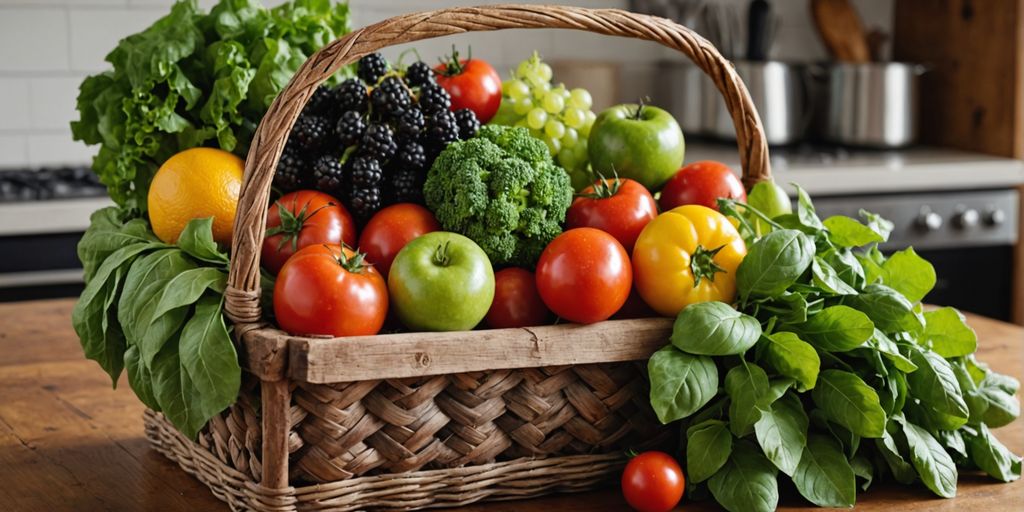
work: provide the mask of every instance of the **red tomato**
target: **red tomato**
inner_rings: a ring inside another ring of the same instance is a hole
[[[550,316],[550,312],[544,304],[537,290],[536,280],[534,274],[524,269],[512,267],[504,269],[495,273],[495,289],[494,298],[486,317],[487,324],[492,328],[508,328],[541,325],[546,323]]]
[[[455,111],[463,108],[467,108],[473,111],[481,124],[486,124],[496,114],[501,102],[501,87],[502,83],[499,75],[493,67],[485,61],[478,59],[458,59],[458,53],[454,52],[447,62],[440,64],[435,68],[437,83],[445,89],[451,97],[451,110]]]
[[[623,494],[628,504],[638,512],[667,512],[673,509],[681,499],[685,484],[685,478],[679,465],[670,455],[657,451],[648,451],[634,457],[629,461],[624,471],[621,482]]]
[[[609,234],[597,229],[585,227],[568,230],[554,239],[542,252],[536,270],[537,287],[543,302],[557,315],[572,322],[588,324],[607,319],[622,307],[629,295],[632,284],[632,270],[629,257],[619,242]]]
[[[620,242],[628,254],[632,253],[633,247],[640,233],[647,224],[657,216],[657,206],[652,196],[644,186],[634,180],[617,178],[601,180],[583,190],[573,202],[567,213],[566,222],[568,228],[590,227],[602,230],[610,234]]]
[[[295,335],[322,335],[337,336],[372,335],[379,332],[385,320],[388,307],[388,292],[383,278],[373,267],[364,263],[362,254],[339,245],[311,245],[298,251],[284,265],[276,280],[273,297],[276,321],[283,330]]]
[[[302,190],[286,194],[268,208],[266,233],[261,250],[261,261],[264,267],[273,274],[277,274],[286,261],[297,251],[311,245],[329,244],[354,246],[356,239],[356,229],[353,219],[344,206],[342,202],[325,193],[311,190]]]
[[[439,231],[441,227],[432,213],[422,206],[411,203],[400,203],[385,208],[377,212],[364,227],[359,240],[359,250],[365,252],[367,261],[373,264],[386,280],[395,256],[408,242],[428,232]]]
[[[702,205],[718,211],[717,198],[727,198],[745,202],[747,198],[743,184],[727,165],[713,161],[698,161],[685,166],[672,177],[665,185],[661,192],[659,203],[662,211],[667,211],[682,205],[693,204]]]

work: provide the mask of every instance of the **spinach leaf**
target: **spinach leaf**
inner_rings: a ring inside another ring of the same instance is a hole
[[[855,219],[845,216],[840,215],[827,218],[823,223],[825,228],[829,230],[830,234],[830,240],[834,243],[842,247],[858,247],[866,245],[870,243],[878,243],[884,241],[883,237],[878,233]]]
[[[141,361],[138,347],[133,345],[128,348],[124,355],[124,363],[128,377],[129,385],[139,399],[144,404],[151,409],[158,412],[161,410],[153,393],[152,384],[152,376],[149,370]]]
[[[984,384],[988,387],[995,387],[1010,395],[1014,395],[1020,389],[1020,384],[1018,380],[1012,377],[992,371],[988,371],[978,384]]]
[[[755,423],[759,420],[770,390],[770,386],[767,375],[763,369],[753,363],[742,362],[727,373],[725,380],[725,389],[731,400],[729,411],[729,420],[730,428],[735,436],[742,437],[752,432]]]
[[[1007,393],[1002,389],[991,384],[991,382],[983,381],[981,386],[977,389],[981,397],[985,401],[986,405],[982,418],[985,424],[992,428],[996,428],[1007,425],[1016,419],[1020,414],[1020,405],[1015,397]]]
[[[116,207],[111,206],[95,211],[90,218],[90,225],[77,245],[77,254],[83,266],[85,282],[88,283],[101,265],[114,252],[130,245],[159,242],[156,238],[148,229],[147,223],[141,219],[135,219],[123,224],[120,219],[120,210]]]
[[[174,309],[157,318],[153,316],[160,299],[160,291],[164,289],[171,279],[186,270],[195,268],[195,264],[189,261],[179,249],[162,249],[149,254],[135,261],[127,275],[118,307],[118,319],[124,330],[129,344],[138,345],[143,363],[152,370],[152,361],[173,333],[178,330],[185,319],[187,312],[184,308]]]
[[[807,441],[808,418],[799,399],[793,393],[788,393],[761,412],[761,418],[756,422],[754,427],[757,440],[768,459],[780,470],[784,473],[792,476],[796,470]]]
[[[867,226],[882,237],[883,241],[887,241],[894,228],[894,224],[890,221],[876,214],[861,209],[858,214],[864,218]]]
[[[981,425],[976,435],[966,435],[966,447],[970,457],[978,467],[994,478],[1006,482],[1016,481],[1021,477],[1022,459],[1011,452],[991,434],[987,426]]]
[[[865,287],[863,293],[859,295],[844,297],[844,303],[867,314],[878,328],[888,333],[904,331],[920,332],[924,326],[922,319],[915,314],[913,306],[906,298],[891,288],[880,284],[872,284]]]
[[[828,419],[862,437],[873,438],[882,437],[885,431],[886,415],[880,404],[877,392],[855,374],[840,370],[831,369],[821,372],[817,384],[812,393],[813,401],[822,411]]]
[[[874,467],[871,461],[863,453],[859,453],[848,461],[856,477],[864,480],[860,487],[862,491],[867,491],[874,479]]]
[[[792,184],[797,191],[798,198],[797,205],[797,217],[802,225],[817,231],[824,229],[824,226],[817,215],[811,199],[808,193],[803,188],[796,184]]]
[[[812,434],[808,439],[793,477],[793,481],[801,495],[816,505],[823,507],[852,507],[856,499],[856,477],[852,468],[836,442],[827,436]]]
[[[960,430],[940,430],[933,433],[945,450],[961,462],[966,461],[968,456],[964,438],[961,434]]]
[[[227,253],[221,252],[213,238],[212,230],[213,216],[208,218],[191,220],[182,231],[177,242],[178,247],[189,255],[198,260],[214,264],[226,265],[228,261]]]
[[[679,314],[674,324],[671,339],[673,345],[687,353],[700,355],[733,355],[742,354],[755,344],[761,334],[761,326],[755,318],[740,312],[721,302],[714,301],[694,304],[683,309]]]
[[[801,323],[807,320],[809,312],[810,306],[803,294],[798,293],[784,292],[783,294],[771,299],[764,299],[758,303],[759,310],[772,314],[779,322],[786,323]]]
[[[816,256],[812,263],[813,284],[832,295],[854,295],[858,293],[855,289],[840,278],[835,270],[821,256]]]
[[[903,295],[912,303],[920,302],[936,284],[936,274],[933,266],[926,260],[920,257],[911,247],[893,254],[882,264],[882,279],[885,284]]]
[[[771,232],[753,244],[737,270],[737,286],[740,296],[745,300],[749,297],[773,297],[779,295],[800,278],[811,264],[815,252],[814,245],[810,238],[798,231],[790,229],[784,229]]]
[[[939,355],[945,358],[964,356],[975,352],[977,348],[977,339],[975,331],[967,325],[965,319],[955,308],[945,307],[932,311],[927,311],[923,313],[926,323],[922,339]]]
[[[958,428],[966,423],[969,416],[969,410],[964,400],[955,374],[949,363],[936,353],[914,347],[910,353],[910,359],[918,367],[916,371],[907,375],[907,379],[911,395],[916,398],[939,414],[933,418],[940,420],[939,427],[948,430],[952,430]]]
[[[865,284],[865,272],[863,267],[851,250],[847,248],[841,249],[831,248],[823,254],[824,259],[837,271],[837,276],[847,284],[855,288],[862,288]]]
[[[897,369],[905,373],[910,373],[916,370],[917,366],[900,352],[898,345],[882,331],[875,329],[870,340],[871,345],[887,359],[894,364]]]
[[[200,267],[184,271],[170,279],[159,293],[157,304],[153,312],[151,321],[155,321],[170,311],[189,306],[197,302],[206,290],[210,289],[222,295],[226,286],[227,274],[219,269],[210,267]]]
[[[654,353],[648,363],[648,374],[651,385],[650,394],[650,402],[661,423],[668,423],[690,416],[714,398],[718,390],[718,371],[714,362],[710,357],[686,354],[671,346],[667,346]]]
[[[893,435],[886,431],[884,435],[881,439],[875,439],[875,446],[886,462],[896,481],[905,485],[912,483],[917,479],[917,474],[913,467],[902,454]]]
[[[152,392],[165,417],[187,437],[194,440],[197,434],[209,418],[203,417],[192,407],[193,399],[197,396],[197,392],[187,371],[182,368],[180,362],[178,333],[175,333],[162,348],[153,360],[150,366],[152,374]]]
[[[782,375],[792,378],[797,382],[798,388],[802,391],[814,388],[820,369],[820,359],[815,349],[792,332],[780,331],[764,336],[768,341],[765,352],[765,360]]]
[[[689,428],[686,433],[687,437],[686,457],[688,480],[693,483],[702,482],[718,472],[726,462],[732,450],[732,436],[723,421],[709,420],[695,425]]]
[[[180,363],[183,371],[187,373],[196,393],[191,396],[188,405],[205,423],[208,419],[226,408],[236,401],[239,392],[241,373],[237,354],[221,313],[223,296],[205,296],[197,302],[194,315],[184,326],[180,334],[179,349]]]
[[[764,456],[757,447],[746,441],[739,441],[734,444],[733,451],[727,462],[709,481],[709,488],[716,501],[730,512],[770,512],[776,509],[778,502],[778,493],[777,470]]]
[[[955,464],[949,455],[927,430],[897,416],[897,420],[902,424],[909,446],[911,462],[927,488],[939,496],[947,498],[955,497],[958,476]]]
[[[806,322],[795,327],[799,333],[817,347],[830,352],[843,352],[851,350],[860,346],[871,337],[874,331],[874,325],[871,319],[864,313],[844,305],[829,306],[810,318]]]

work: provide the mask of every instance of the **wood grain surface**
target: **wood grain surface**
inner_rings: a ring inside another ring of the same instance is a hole
[[[0,482],[0,502],[4,511],[90,511],[95,510],[228,511],[206,488],[149,447],[142,430],[142,407],[123,380],[114,391],[107,376],[93,362],[85,360],[70,324],[71,299],[0,304]],[[986,511],[1021,510],[1024,503],[1024,483],[999,484],[977,473],[961,473],[957,499],[942,501],[919,486],[881,485],[859,496],[857,510]],[[969,323],[978,331],[980,342],[979,356],[996,370],[1024,380],[1024,328],[969,315]],[[483,504],[457,509],[462,512],[620,511],[628,509],[615,488],[587,494],[558,496],[526,501]],[[1024,423],[1020,420],[995,432],[1002,442],[1017,453],[1024,452]],[[782,510],[813,510],[794,491],[783,486]],[[716,510],[712,504],[688,502],[678,510]]]

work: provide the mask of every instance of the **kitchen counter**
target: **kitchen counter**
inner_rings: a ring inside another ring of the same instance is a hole
[[[0,502],[10,511],[157,510],[163,511],[228,510],[208,489],[148,446],[142,427],[143,405],[135,398],[123,377],[114,391],[107,376],[94,362],[85,360],[69,322],[73,299],[57,300],[0,304],[0,482]],[[878,485],[858,497],[857,510],[980,511],[1007,510],[1024,501],[1024,480],[1002,485],[976,472],[961,472],[956,500],[937,499],[921,486]],[[980,357],[998,371],[1024,380],[1024,328],[968,314],[968,323],[978,331]],[[628,510],[617,489],[515,502],[489,503],[460,508],[459,512],[500,512],[617,511]],[[1024,452],[1024,421],[1019,420],[995,432],[1003,443],[1017,454]],[[810,507],[784,485],[782,505],[783,510],[822,510]],[[709,504],[686,504],[678,510],[716,510]]]

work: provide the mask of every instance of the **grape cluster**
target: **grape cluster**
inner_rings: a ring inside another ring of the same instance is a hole
[[[322,87],[316,90],[292,129],[275,176],[275,186],[283,192],[312,187],[340,198],[359,221],[364,222],[383,206],[400,202],[423,202],[422,187],[427,171],[439,153],[450,143],[474,136],[481,124],[472,111],[464,109],[452,113],[450,96],[435,80],[433,72],[425,62],[415,62],[403,70],[395,70],[378,52],[362,58],[357,65],[356,78],[349,78],[334,88]]]
[[[531,58],[519,63],[511,79],[503,82],[503,96],[500,109],[493,122],[501,124],[527,127],[532,135],[546,142],[552,155],[573,179],[574,188],[590,184],[589,163],[587,140],[596,116],[592,109],[592,97],[586,89],[579,88],[567,89],[564,84],[552,85],[552,69],[535,52]]]

